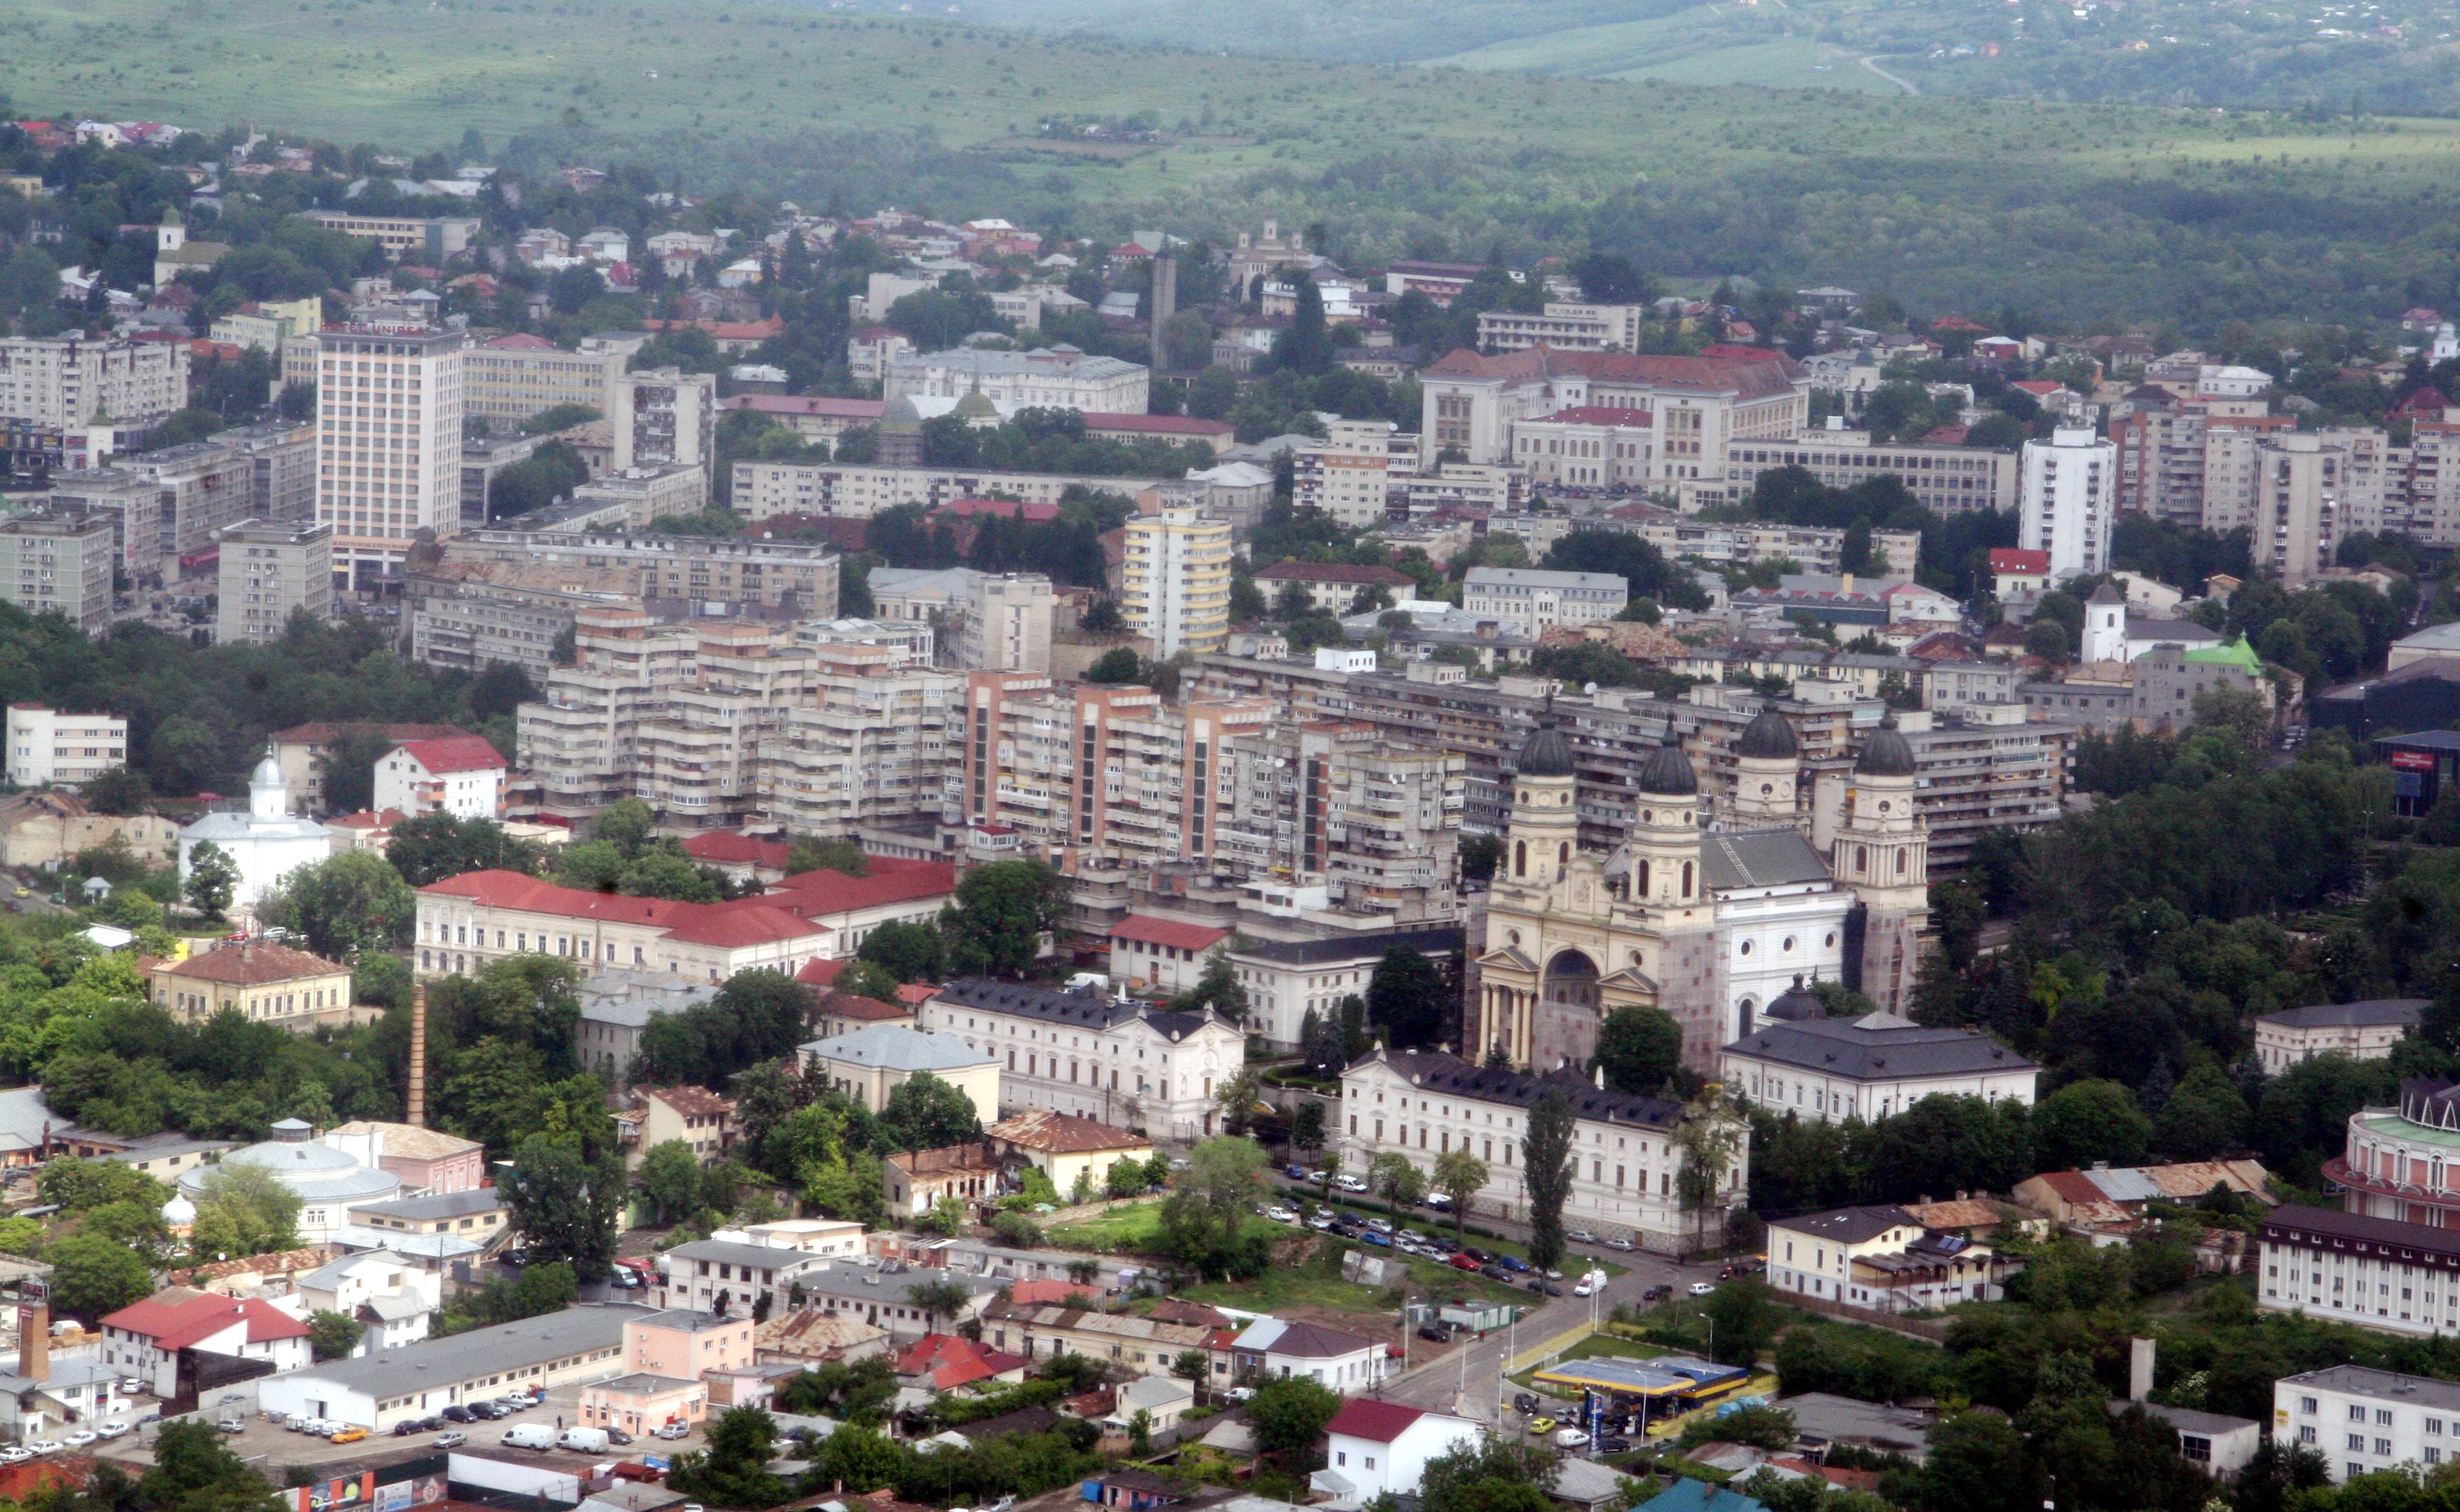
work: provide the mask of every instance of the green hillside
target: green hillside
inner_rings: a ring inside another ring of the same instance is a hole
[[[2234,318],[2373,316],[2452,295],[2448,242],[2460,125],[2446,121],[2368,122],[2363,130],[2281,116],[1899,96],[1838,59],[1822,78],[1842,87],[1786,91],[1686,87],[1646,74],[1710,80],[1799,77],[1831,55],[1781,35],[1744,52],[1681,51],[1689,10],[1625,39],[1613,80],[1484,70],[1309,63],[709,0],[641,0],[617,8],[441,0],[20,0],[0,24],[0,85],[22,110],[159,118],[208,129],[244,121],[344,142],[448,150],[471,128],[517,166],[634,160],[699,191],[737,183],[817,205],[900,203],[1110,233],[1162,220],[1189,234],[1224,235],[1266,214],[1326,224],[1345,259],[1622,249],[1665,276],[1849,283],[1928,307],[2056,311],[2068,320],[2164,319],[2193,329]],[[1032,134],[1052,116],[1153,125],[1162,138],[1096,157]]]

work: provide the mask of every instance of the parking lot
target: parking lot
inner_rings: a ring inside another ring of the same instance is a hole
[[[279,1481],[286,1466],[335,1467],[437,1446],[447,1431],[466,1435],[466,1447],[496,1452],[518,1453],[577,1467],[611,1459],[627,1460],[649,1454],[666,1458],[706,1446],[702,1428],[696,1427],[686,1438],[669,1440],[642,1436],[628,1446],[614,1446],[602,1455],[564,1450],[513,1451],[501,1446],[502,1434],[518,1425],[536,1424],[558,1430],[578,1424],[579,1385],[549,1391],[541,1404],[494,1421],[445,1424],[442,1430],[395,1437],[391,1429],[371,1432],[365,1439],[343,1444],[287,1429],[263,1417],[250,1391],[219,1394],[201,1403],[200,1418],[218,1422],[238,1410],[244,1430],[227,1438],[233,1451]],[[92,1446],[96,1455],[132,1464],[151,1465],[154,1424],[119,1439]]]

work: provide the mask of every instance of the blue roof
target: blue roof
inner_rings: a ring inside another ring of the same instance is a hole
[[[1678,1479],[1668,1489],[1642,1505],[1641,1512],[1770,1512],[1764,1504],[1750,1497],[1704,1480]]]

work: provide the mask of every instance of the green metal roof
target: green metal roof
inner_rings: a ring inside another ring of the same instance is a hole
[[[2188,649],[2183,655],[2187,662],[2213,664],[2237,665],[2251,677],[2259,677],[2262,672],[2262,662],[2241,637],[2211,647]]]

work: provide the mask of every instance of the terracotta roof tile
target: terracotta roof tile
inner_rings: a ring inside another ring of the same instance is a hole
[[[195,955],[169,969],[166,974],[182,979],[245,986],[345,974],[349,968],[298,950],[269,942],[250,941]]]

